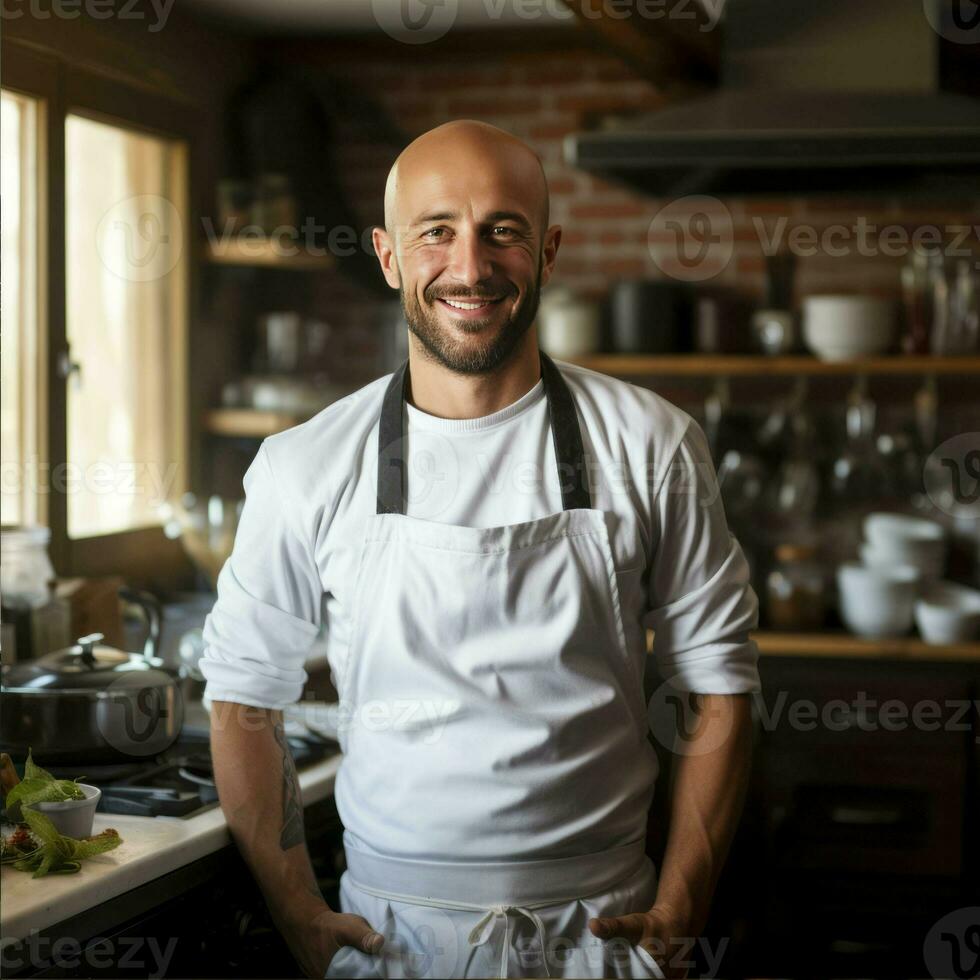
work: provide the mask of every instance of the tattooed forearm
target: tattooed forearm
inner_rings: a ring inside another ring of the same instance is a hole
[[[284,851],[304,842],[305,837],[302,806],[296,770],[286,738],[282,722],[277,722],[274,726],[273,730],[276,741],[282,751],[282,826],[280,836],[280,847]]]

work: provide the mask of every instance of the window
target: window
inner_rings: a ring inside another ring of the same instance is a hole
[[[3,210],[0,226],[0,280],[3,290],[2,324],[0,328],[0,505],[3,524],[42,524],[46,518],[42,488],[45,480],[41,461],[43,420],[40,414],[44,405],[42,340],[39,278],[39,166],[38,141],[40,101],[4,89],[0,95],[0,194]]]
[[[69,351],[67,405],[67,530],[70,538],[85,538],[160,524],[157,505],[183,491],[186,483],[186,246],[186,148],[182,142],[78,115],[66,116],[66,331]]]

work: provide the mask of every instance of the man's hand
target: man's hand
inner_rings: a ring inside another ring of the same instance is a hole
[[[324,976],[333,958],[341,947],[350,946],[369,954],[378,954],[384,943],[384,936],[379,933],[361,916],[333,911],[324,904],[321,911],[311,919],[307,916],[298,916],[280,923],[281,930],[286,941],[306,976],[318,980]]]
[[[604,940],[623,938],[635,946],[640,946],[653,957],[668,980],[684,980],[688,973],[687,953],[693,939],[688,937],[686,928],[665,910],[655,906],[646,912],[640,912],[614,917],[593,918],[589,920],[589,928],[594,935]]]

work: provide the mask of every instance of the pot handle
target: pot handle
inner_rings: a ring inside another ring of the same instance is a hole
[[[121,587],[118,591],[118,595],[122,600],[140,606],[147,623],[147,635],[144,645],[143,656],[148,660],[154,660],[158,654],[162,622],[162,605],[155,595],[147,591]]]

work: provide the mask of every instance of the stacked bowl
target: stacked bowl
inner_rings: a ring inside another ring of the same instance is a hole
[[[874,513],[865,518],[864,529],[865,542],[861,546],[860,552],[863,564],[877,568],[893,568],[897,566],[907,566],[918,570],[924,580],[936,580],[943,576],[946,558],[946,533],[942,525],[934,521],[900,514]]]
[[[924,584],[941,578],[945,566],[946,540],[944,528],[935,522],[899,514],[876,513],[868,516],[864,523],[865,542],[860,547],[861,562],[844,563],[837,570],[840,614],[847,627],[856,634],[872,638],[901,637],[911,629],[919,596]]]

